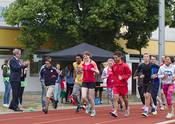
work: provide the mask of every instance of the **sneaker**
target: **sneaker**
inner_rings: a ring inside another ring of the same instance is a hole
[[[174,117],[174,114],[170,113],[168,113],[166,117],[168,119],[172,119],[170,118]]]
[[[77,114],[79,111],[80,113],[81,107],[79,104],[76,109]]]
[[[157,112],[155,108],[153,106],[151,110],[152,115],[157,115]]]
[[[129,107],[125,112],[124,116],[127,117],[129,116],[130,112],[129,111]]]
[[[92,110],[90,116],[93,117],[96,115],[96,111],[94,110]]]
[[[57,109],[58,101],[55,101],[53,105],[54,109]]]
[[[7,107],[8,109],[9,105],[7,104],[3,104],[3,107]]]
[[[115,117],[119,117],[118,116],[117,112],[113,112],[115,111],[111,112],[110,111],[111,116],[117,118]]]
[[[90,106],[88,105],[87,104],[85,113],[87,113],[87,114],[91,112],[90,110]]]
[[[43,112],[46,114],[48,114],[48,109],[43,109]]]
[[[148,117],[148,113],[149,112],[145,111],[141,114],[145,117]]]
[[[166,107],[162,106],[161,105],[160,110],[164,111],[166,109],[164,108]]]

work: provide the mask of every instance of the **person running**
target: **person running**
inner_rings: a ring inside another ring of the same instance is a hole
[[[39,73],[39,77],[41,85],[41,97],[42,111],[44,112],[46,105],[46,97],[45,99],[46,93],[46,89],[43,75],[41,75],[41,70],[45,68],[47,60],[48,61],[52,62],[51,61],[51,57],[48,56],[46,57],[45,58],[44,64],[41,66]]]
[[[82,56],[81,54],[77,54],[75,58],[76,61],[73,63],[74,71],[73,75],[75,83],[74,81],[73,91],[72,94],[73,98],[75,101],[77,105],[76,112],[79,112],[81,108],[81,99],[80,101],[81,97],[80,95],[81,93],[81,88],[83,76],[83,71],[82,66],[83,62],[82,60]]]
[[[142,109],[144,109],[145,105],[145,99],[143,89],[143,78],[141,78],[139,77],[143,74],[140,72],[138,74],[138,69],[137,69],[134,74],[134,76],[133,76],[136,81],[137,89],[139,94],[138,98],[140,98],[143,105]]]
[[[144,53],[143,58],[144,62],[143,63],[139,65],[138,69],[138,73],[142,73],[141,74],[139,78],[143,78],[143,90],[145,99],[145,103],[144,112],[141,114],[145,117],[148,117],[149,108],[151,104],[152,98],[151,96],[153,84],[152,85],[152,80],[151,76],[152,72],[151,73],[152,68],[152,64],[150,62],[150,55],[148,53]],[[138,77],[139,76],[135,77],[138,78]]]
[[[151,95],[152,97],[153,102],[152,105],[152,114],[155,115],[157,114],[157,98],[160,85],[160,82],[158,77],[158,73],[159,67],[156,63],[157,63],[156,57],[155,56],[151,56],[151,60],[152,66],[151,71],[151,75],[153,86]]]
[[[72,100],[71,99],[71,95],[73,90],[74,83],[73,76],[73,66],[71,63],[67,65],[65,69],[65,79],[67,87],[66,90],[66,103],[69,103],[68,99]],[[73,102],[71,101],[70,101],[71,103]]]
[[[61,98],[60,100],[61,94],[61,81],[63,77],[63,76],[60,64],[58,64],[57,63],[56,68],[58,74],[58,78],[55,84],[54,91],[54,98],[55,102],[54,102],[53,106],[56,110],[57,107],[57,104],[60,103],[61,103]]]
[[[163,110],[163,112],[166,108],[166,100],[165,95],[162,88],[162,82],[160,82],[159,92],[158,95],[157,99],[160,104],[160,110]],[[160,65],[160,67],[164,65],[165,61],[165,56],[162,56],[162,61]]]
[[[161,80],[162,81],[162,85],[163,91],[165,95],[168,107],[168,114],[166,116],[167,119],[169,119],[173,117],[174,117],[174,108],[172,102],[173,93],[174,89],[175,73],[175,67],[171,64],[174,62],[174,58],[167,56],[165,58],[165,64],[161,66],[158,72],[158,76]]]
[[[114,81],[113,77],[112,66],[114,64],[114,60],[112,59],[108,59],[107,64],[108,62],[107,67],[105,67],[102,73],[101,77],[104,83],[105,82],[107,86],[107,91],[108,97],[112,104],[112,112],[114,110],[114,106],[113,91],[112,90]]]
[[[11,88],[10,82],[9,82],[10,68],[8,64],[9,61],[7,60],[5,60],[3,65],[1,67],[3,73],[2,74],[5,87],[5,89],[3,99],[3,106],[5,107],[9,107],[10,96]]]
[[[128,82],[127,82],[128,80],[131,76],[131,70],[127,64],[123,62],[121,58],[122,58],[122,52],[118,51],[116,51],[113,55],[114,60],[115,62],[112,67],[113,74],[114,80],[113,88],[114,100],[114,111],[110,113],[113,117],[118,117],[117,111],[118,107],[118,103],[120,95],[123,99],[125,104],[125,115],[124,115],[125,117],[129,116],[128,98]]]
[[[99,71],[96,64],[92,59],[91,61],[91,52],[90,54],[87,50],[85,53],[84,51],[83,58],[83,77],[82,90],[81,88],[82,94],[82,102],[83,100],[86,104],[86,113],[90,113],[91,118],[92,117],[96,115],[94,100],[95,89],[96,83],[95,85],[96,80],[95,77],[95,73],[99,74]],[[90,105],[88,104],[89,102],[90,104]]]
[[[48,113],[48,109],[50,101],[53,101],[54,103],[53,95],[54,97],[54,87],[56,82],[58,78],[58,74],[55,68],[52,66],[51,61],[48,60],[44,63],[46,64],[45,66],[41,71],[41,75],[44,79],[44,83],[46,90],[46,105],[44,109],[43,108],[43,112],[46,114]]]

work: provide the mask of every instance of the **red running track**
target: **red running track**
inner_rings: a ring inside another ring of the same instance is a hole
[[[150,116],[146,118],[142,117],[141,113],[143,112],[140,105],[134,105],[130,106],[130,116],[126,118],[123,112],[119,112],[119,116],[120,117],[116,118],[111,117],[109,113],[111,109],[109,108],[111,107],[98,107],[96,108],[97,114],[95,117],[90,117],[90,115],[85,113],[83,110],[79,113],[75,113],[75,110],[71,109],[63,110],[52,110],[47,114],[42,113],[44,112],[31,112],[17,113],[0,115],[0,124],[154,124],[160,122],[167,121],[167,119],[165,119],[166,113],[165,111],[158,111],[158,115],[156,116],[150,115]],[[172,121],[172,123],[171,124],[175,123],[174,117],[168,124]]]

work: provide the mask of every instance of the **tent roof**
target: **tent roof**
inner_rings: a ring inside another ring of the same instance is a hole
[[[78,54],[83,54],[84,51],[88,51],[92,54],[92,58],[97,61],[105,61],[109,58],[113,56],[111,55],[114,54],[110,51],[105,50],[101,48],[99,48],[95,46],[85,43],[81,43],[83,44],[80,44],[76,46],[69,48],[59,51],[55,52],[52,52],[48,54],[44,54],[47,56],[50,56],[56,58],[60,59],[58,60],[67,61],[74,60],[75,56]]]

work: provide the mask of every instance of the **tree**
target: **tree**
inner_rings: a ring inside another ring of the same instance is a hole
[[[10,5],[5,12],[4,15],[7,22],[12,25],[20,25],[22,33],[20,35],[18,39],[20,41],[25,45],[29,52],[34,52],[38,48],[45,42],[50,38],[54,41],[53,48],[54,50],[61,49],[75,45],[82,42],[86,42],[106,49],[114,51],[118,47],[114,41],[115,38],[123,38],[127,40],[127,47],[141,51],[141,48],[146,47],[149,40],[152,32],[158,27],[158,0],[92,0],[48,0],[50,1],[42,0],[17,0]],[[172,24],[171,17],[173,13],[173,9],[174,5],[173,0],[166,0],[166,24]],[[124,26],[128,27],[127,33],[121,34],[120,29]]]

